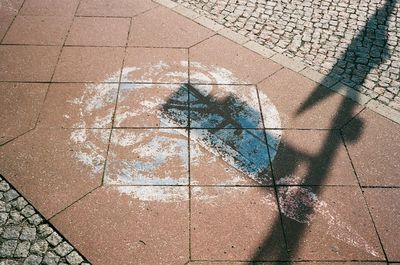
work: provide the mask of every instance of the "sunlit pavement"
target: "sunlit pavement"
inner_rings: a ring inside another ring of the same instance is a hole
[[[0,172],[91,264],[244,264],[262,260],[271,264],[292,261],[316,264],[345,264],[381,264],[400,261],[399,237],[400,209],[400,126],[370,109],[336,93],[275,62],[264,57],[167,8],[149,0],[112,0],[8,1],[0,0],[1,6],[0,91]]]

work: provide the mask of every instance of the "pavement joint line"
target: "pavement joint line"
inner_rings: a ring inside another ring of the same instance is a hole
[[[371,221],[375,231],[375,236],[377,236],[380,246],[386,262],[388,262],[388,257],[385,250],[381,237],[379,233],[375,222],[367,200],[362,187],[360,178],[359,177],[357,171],[350,153],[343,134],[343,131],[340,131],[340,136],[344,146],[351,165],[355,177],[357,181],[358,187],[360,190],[365,207],[367,210],[369,217],[370,221],[370,223]]]
[[[0,44],[3,45],[3,42],[10,29],[14,22],[17,16],[24,5],[26,1],[27,0],[23,0],[23,1],[20,7],[15,14],[14,17],[9,25],[6,30],[1,40],[0,39]]]
[[[189,50],[202,43],[208,40],[217,35],[217,33],[216,33],[212,34],[212,35],[205,38],[192,45],[188,47]]]
[[[239,40],[238,44],[248,49],[256,52],[266,58],[271,59],[275,56],[276,62],[282,66],[292,70],[309,79],[322,85],[328,89],[336,84],[338,81],[330,80],[329,76],[323,74],[311,69],[311,68],[300,62],[303,60],[301,57],[295,56],[292,58],[286,56],[285,60],[280,56],[285,56],[281,53],[277,53],[271,57],[269,51],[265,55],[259,52],[259,47],[253,48],[254,44],[245,44],[249,42],[240,43],[240,40],[233,37],[235,40]],[[389,107],[379,102],[374,103],[366,106],[373,111],[399,124],[400,124],[400,112],[394,110],[388,111]],[[201,15],[195,18],[189,16],[188,18],[209,29],[217,32],[225,30],[225,32],[233,31],[227,27],[218,23],[213,20],[208,18],[204,15]],[[356,95],[361,94],[361,93],[351,87],[351,90],[354,90],[354,94],[340,94],[362,105],[365,100],[366,95],[362,94],[363,96],[360,100]],[[186,8],[177,2],[177,6],[169,9],[173,10],[180,6]],[[328,80],[329,83],[321,84],[322,80]],[[244,39],[246,37],[238,33],[233,33],[241,35]],[[290,68],[286,66],[290,64]],[[337,93],[339,91],[333,90]],[[304,65],[304,68],[300,65]],[[232,39],[228,37],[228,39]],[[158,0],[163,1],[165,0]]]

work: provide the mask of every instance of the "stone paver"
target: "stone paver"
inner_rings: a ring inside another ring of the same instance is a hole
[[[130,23],[130,18],[110,18],[88,17],[76,17],[72,26],[70,32],[66,41],[66,45],[98,46],[125,46],[127,41]]]
[[[400,93],[399,89],[400,61],[399,36],[400,5],[398,1],[369,0],[355,1],[348,0],[344,1],[258,1],[206,0],[202,1],[192,0],[172,0],[202,15],[276,52],[299,60],[321,73],[336,76],[351,87],[371,97],[377,97],[380,102],[400,112]],[[351,43],[353,49],[345,51]]]
[[[291,262],[305,264],[382,264],[398,261],[395,239],[399,207],[396,202],[398,161],[397,124],[364,107],[373,104],[337,74],[339,68],[356,69],[359,79],[370,75],[385,62],[377,55],[391,45],[380,45],[385,36],[375,36],[376,42],[368,43],[372,59],[365,67],[343,63],[351,57],[363,65],[361,43],[373,34],[356,24],[362,32],[346,45],[338,45],[344,54],[333,67],[334,71],[325,76],[298,60],[292,61],[282,55],[281,43],[271,47],[248,41],[251,37],[224,28],[204,16],[198,16],[172,1],[162,0],[110,0],[52,1],[26,0],[20,11],[13,11],[0,21],[6,37],[0,45],[0,101],[7,110],[0,109],[4,141],[0,143],[0,172],[33,204],[18,211],[7,210],[7,202],[19,201],[19,193],[0,182],[0,229],[0,253],[7,257],[6,265],[23,261],[28,264],[83,264],[81,253],[93,264],[257,264],[287,264]],[[40,29],[47,20],[56,22],[45,29],[51,32],[57,21],[69,21],[70,28],[65,26],[41,38],[40,34],[23,36],[16,33],[30,27]],[[272,6],[273,12],[266,19],[274,19],[287,12],[278,8],[284,4],[292,12],[294,3],[268,1],[259,5]],[[70,242],[42,225],[47,218]],[[329,3],[321,2],[321,6],[346,8],[346,13],[359,14],[337,2]],[[385,24],[378,22],[374,33],[385,31]],[[252,1],[235,1],[236,5],[251,5]],[[31,25],[23,25],[15,18],[32,21]],[[336,19],[324,18],[329,29]],[[319,4],[306,1],[304,10]],[[39,45],[23,44],[32,41],[44,43]],[[332,60],[323,59],[324,68]],[[45,216],[36,214],[34,206]],[[342,95],[355,99],[358,105]],[[37,237],[42,233],[49,233],[43,238]],[[23,4],[15,1],[17,9]],[[367,25],[374,27],[375,19]]]
[[[84,258],[72,247],[68,249],[69,256],[65,257],[57,254],[57,249],[68,243],[48,222],[44,220],[32,206],[19,194],[11,187],[7,181],[0,176],[0,264],[63,264],[88,264]],[[16,195],[12,197],[7,196],[12,192]],[[57,237],[57,241],[53,240]]]
[[[71,17],[43,16],[17,16],[14,22],[8,32],[3,41],[4,44],[25,44],[48,45],[62,45],[64,41],[67,31],[69,28],[72,21]]]
[[[214,34],[215,33],[179,15],[174,13],[163,7],[158,7],[134,18],[133,18],[131,27],[129,45],[132,46],[157,47],[182,47],[184,48],[189,47]],[[154,34],[147,34],[150,30]]]

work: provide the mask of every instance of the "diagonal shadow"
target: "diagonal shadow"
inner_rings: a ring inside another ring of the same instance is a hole
[[[338,107],[337,115],[332,119],[328,133],[319,151],[314,155],[310,155],[298,150],[287,143],[281,142],[279,146],[285,146],[285,155],[291,160],[284,160],[278,159],[272,168],[285,168],[284,172],[278,176],[272,172],[273,179],[269,177],[270,164],[268,151],[275,152],[277,142],[267,142],[274,139],[274,135],[266,135],[263,130],[253,130],[259,127],[260,118],[255,118],[260,112],[230,94],[222,100],[216,99],[209,95],[205,95],[198,89],[188,84],[180,86],[178,91],[171,96],[163,106],[163,116],[181,125],[183,114],[189,112],[188,106],[182,103],[183,95],[187,95],[190,100],[190,117],[196,128],[202,128],[205,133],[193,136],[222,156],[229,158],[232,166],[259,182],[265,184],[273,184],[277,195],[280,214],[275,220],[268,234],[258,248],[254,252],[250,262],[274,260],[281,261],[289,261],[296,253],[307,229],[307,224],[285,216],[284,211],[285,200],[298,201],[296,216],[306,216],[312,214],[315,206],[301,202],[304,195],[304,188],[289,194],[285,192],[285,187],[279,187],[276,183],[283,178],[290,178],[294,173],[298,163],[306,162],[308,166],[307,172],[303,178],[304,184],[312,180],[313,186],[312,192],[318,197],[329,174],[330,166],[333,162],[343,141],[340,129],[343,125],[343,121],[352,121],[354,129],[351,136],[346,134],[346,141],[357,141],[361,136],[363,129],[363,121],[353,114],[359,105],[344,98]],[[338,60],[328,75],[301,106],[297,111],[296,116],[302,115],[317,104],[323,102],[335,93],[328,90],[322,86],[331,80],[345,66],[345,71],[354,73],[359,81],[355,89],[358,90],[371,70],[383,63],[390,56],[387,45],[388,25],[388,18],[393,11],[397,0],[387,0],[384,5],[380,8],[369,18],[367,23],[352,41],[343,55]],[[277,235],[283,226],[286,248],[276,241]],[[372,59],[365,64],[365,52],[370,52]],[[345,91],[350,96],[353,91]]]
[[[345,70],[357,74],[359,81],[357,86],[361,86],[370,71],[384,62],[390,55],[387,45],[388,27],[389,16],[393,11],[397,0],[389,0],[371,16],[365,26],[352,41],[343,55],[333,67],[330,73],[321,83],[322,85],[330,80],[341,69],[345,66]],[[352,131],[352,135],[346,135],[346,140],[353,141],[357,141],[361,135],[363,130],[363,121],[357,117],[353,117],[357,104],[351,103],[344,97],[338,108],[338,113],[331,122],[330,130],[319,152],[315,155],[305,159],[309,165],[308,171],[304,179],[306,183],[309,179],[313,178],[313,183],[316,185],[312,192],[317,195],[321,192],[322,186],[329,172],[329,166],[335,158],[337,151],[343,140],[337,136],[338,131],[334,128],[341,128],[343,120],[350,121],[351,119],[355,129]],[[281,217],[284,225],[289,257],[293,257],[298,250],[302,239],[307,229],[307,224],[297,222],[282,215]],[[322,102],[334,94],[319,85],[297,111],[297,115],[301,115],[318,103]],[[263,260],[273,242],[272,238],[267,236],[262,245],[254,254],[252,260],[254,261]],[[296,164],[294,160],[292,161],[285,161],[283,165],[278,165],[278,167],[286,167],[285,175],[280,177],[290,176]],[[303,207],[298,207],[299,215],[305,215],[313,213],[313,207],[304,205]],[[286,147],[290,157],[297,157],[301,160],[303,157],[298,156],[298,151],[292,148]],[[292,194],[290,199],[301,201],[301,192]],[[364,58],[369,55],[364,52],[373,53],[370,61],[366,65]],[[277,260],[285,260],[286,251],[282,250]],[[276,220],[274,227],[281,226],[280,222]],[[349,96],[353,91],[346,91]],[[280,198],[280,201],[285,200],[285,198]],[[318,175],[318,179],[312,176]],[[356,90],[361,87],[355,87]],[[290,229],[290,233],[286,232]]]

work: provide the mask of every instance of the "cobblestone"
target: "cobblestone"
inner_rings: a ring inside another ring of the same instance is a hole
[[[0,176],[0,265],[26,264],[28,265],[45,264],[49,265],[68,264],[89,264],[76,250],[47,223],[25,199],[21,196]]]
[[[183,6],[189,8],[238,33],[276,52],[290,57],[299,59],[311,68],[330,77],[336,76],[346,85],[399,111],[400,111],[399,101],[400,97],[399,87],[400,71],[400,2],[385,5],[386,1],[382,0],[335,0],[331,1],[323,0],[275,0],[271,1],[249,0],[174,0]]]

